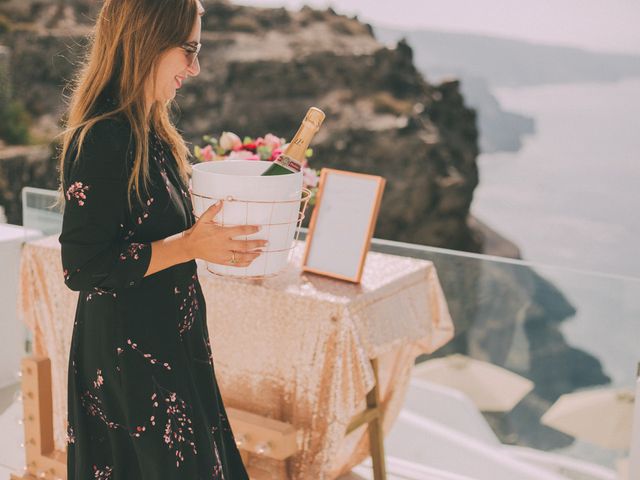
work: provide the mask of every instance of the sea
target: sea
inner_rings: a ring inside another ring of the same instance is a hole
[[[640,126],[640,77],[612,83],[584,83],[496,89],[494,93],[504,109],[534,117],[537,131],[526,138],[522,149],[514,153],[483,154],[479,157],[480,183],[473,200],[472,213],[519,246],[525,260],[532,263],[536,271],[555,284],[577,309],[577,314],[560,325],[563,336],[571,346],[585,351],[597,358],[612,381],[606,387],[634,389],[640,353]],[[602,449],[581,441],[577,441],[561,453],[614,467],[624,452]]]
[[[523,148],[515,153],[482,154],[479,159],[480,184],[475,193],[471,211],[520,246],[524,258],[532,261],[603,273],[640,278],[640,77],[614,83],[553,85],[522,88],[502,88],[493,91],[504,109],[525,114],[535,119],[537,132],[525,139]]]

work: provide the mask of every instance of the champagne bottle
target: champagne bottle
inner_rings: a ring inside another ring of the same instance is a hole
[[[305,158],[305,154],[313,137],[315,136],[325,118],[324,112],[317,108],[311,107],[308,111],[302,123],[293,139],[282,154],[276,159],[272,163],[262,175],[267,176],[287,174],[300,172]]]

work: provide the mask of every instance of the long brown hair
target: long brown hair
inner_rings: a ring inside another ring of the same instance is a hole
[[[131,125],[135,149],[133,168],[128,181],[128,199],[130,208],[133,189],[142,204],[141,188],[147,190],[149,181],[148,130],[152,125],[159,137],[169,145],[176,159],[180,174],[186,183],[191,170],[188,160],[189,154],[187,146],[171,121],[169,115],[170,101],[166,105],[155,101],[148,114],[145,108],[145,85],[155,79],[157,61],[163,53],[188,41],[199,12],[199,0],[105,0],[90,39],[90,47],[84,66],[72,84],[72,91],[62,143],[59,165],[61,194],[64,183],[64,163],[72,143],[77,144],[76,161],[80,153],[85,137],[92,126],[102,120],[122,114]],[[97,101],[110,87],[116,100],[111,111],[96,113]]]

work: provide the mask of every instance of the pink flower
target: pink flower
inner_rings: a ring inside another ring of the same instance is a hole
[[[280,138],[270,133],[264,136],[264,145],[271,148],[275,150],[280,148],[282,144]]]
[[[316,170],[308,168],[304,168],[306,169],[303,169],[303,183],[307,186],[314,188],[318,185],[319,179]]]
[[[265,146],[265,139],[262,137],[258,137],[255,141],[255,143],[256,147]]]
[[[220,147],[227,151],[233,150],[235,148],[242,147],[242,140],[235,134],[231,132],[223,132],[219,140]]]
[[[99,368],[97,371],[97,379],[93,382],[94,386],[94,388],[97,388],[103,385],[104,383],[104,381],[101,370]]]
[[[70,186],[66,193],[66,198],[69,202],[72,198],[77,201],[79,206],[84,206],[86,198],[86,192],[91,188],[87,185],[85,185],[81,182],[76,182]]]
[[[211,145],[208,145],[200,151],[203,161],[210,161],[214,159],[214,153],[213,149]]]
[[[258,155],[250,151],[242,150],[240,151],[232,151],[227,158],[227,159],[232,160],[258,160],[260,159]]]
[[[270,160],[272,161],[278,158],[283,152],[283,150],[279,148],[272,150],[272,154]]]

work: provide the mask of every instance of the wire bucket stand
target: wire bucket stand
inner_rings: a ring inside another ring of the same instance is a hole
[[[261,232],[265,232],[268,240],[272,227],[282,227],[287,226],[287,239],[291,233],[290,229],[295,227],[295,232],[294,237],[287,248],[283,248],[271,250],[263,250],[263,255],[265,255],[265,263],[262,274],[252,275],[234,275],[217,272],[212,269],[209,262],[206,262],[206,267],[209,272],[217,276],[245,280],[261,280],[274,277],[281,273],[286,267],[291,259],[291,254],[299,237],[301,225],[304,220],[306,211],[312,193],[309,189],[303,188],[300,199],[268,201],[244,200],[238,199],[232,196],[228,196],[221,198],[207,196],[195,193],[190,189],[193,204],[193,197],[204,199],[213,203],[222,200],[226,203],[235,203],[239,205],[244,205],[246,215],[244,224],[234,223],[224,223],[224,215],[222,222],[215,222],[221,226],[225,227],[249,225],[249,211],[251,205],[256,205],[261,207],[270,206],[270,213],[268,223],[250,223],[262,227]],[[287,222],[272,223],[273,212],[277,205],[288,205],[300,204],[300,208],[297,210],[297,214],[291,221]],[[287,262],[284,262],[283,266],[271,273],[267,273],[269,264],[269,258],[270,254],[282,253],[287,252]],[[227,267],[247,271],[250,267]],[[248,236],[243,237],[247,240]]]

